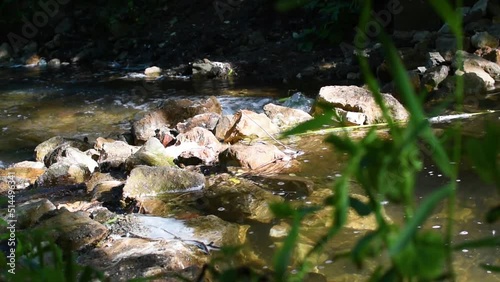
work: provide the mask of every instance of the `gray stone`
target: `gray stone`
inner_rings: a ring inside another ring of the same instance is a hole
[[[123,196],[137,199],[141,199],[149,197],[158,197],[162,198],[168,194],[181,192],[196,191],[205,188],[205,177],[201,174],[192,172],[171,167],[158,167],[138,166],[132,170],[123,190]]]
[[[453,67],[466,73],[475,73],[484,80],[488,88],[493,88],[496,81],[500,81],[500,65],[490,61],[473,54],[470,54],[464,51],[457,51],[457,54],[453,62]],[[459,57],[460,54],[461,60]]]
[[[429,68],[431,68],[442,64],[446,62],[446,61],[443,57],[439,52],[429,52],[428,54],[428,58],[426,66]]]
[[[53,59],[52,59],[48,62],[48,66],[53,68],[57,68],[61,66],[61,61],[59,59],[55,58]]]
[[[59,136],[55,136],[45,141],[38,145],[35,149],[35,157],[36,161],[40,162],[44,162],[45,156],[50,154],[57,148],[64,144],[68,147],[73,147],[78,149],[82,151],[86,151],[92,147],[91,145],[83,141],[79,140],[66,138]]]

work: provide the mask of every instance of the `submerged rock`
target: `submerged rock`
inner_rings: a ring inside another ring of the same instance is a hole
[[[381,123],[385,121],[382,115],[382,112],[376,103],[371,92],[365,89],[355,86],[327,86],[321,88],[316,102],[324,103],[349,112],[362,113],[366,115],[366,124]],[[385,104],[395,122],[404,122],[409,119],[409,115],[406,109],[390,94],[382,94]]]
[[[151,240],[139,238],[128,238],[118,238],[79,257],[79,262],[93,267],[104,272],[105,276],[112,281],[128,281],[136,279],[144,279],[147,277],[161,277],[163,281],[177,281],[179,274],[193,282],[199,274],[203,265],[208,262],[209,257],[205,255],[196,246],[188,244],[184,242],[175,240]]]
[[[283,198],[261,188],[251,181],[241,178],[232,178],[227,174],[221,174],[210,180],[211,184],[204,191],[204,196],[200,201],[204,204],[197,207],[207,212],[214,213],[225,219],[232,221],[241,221],[245,219],[249,219],[266,223],[270,222],[275,217],[269,207],[269,204],[275,202],[284,202]]]
[[[149,197],[157,197],[162,198],[171,193],[194,191],[202,189],[205,187],[205,179],[203,175],[198,173],[192,172],[171,167],[158,167],[138,166],[132,170],[123,190],[123,196],[133,198],[140,200]]]
[[[92,220],[83,212],[75,212],[73,213],[64,208],[53,211],[50,215],[46,214],[40,223],[33,228],[36,230],[42,230],[54,239],[61,247],[70,249],[71,250],[80,250],[86,247],[91,246],[96,244],[108,234],[108,230],[104,225]]]
[[[252,145],[236,144],[231,146],[227,149],[219,154],[219,160],[222,166],[229,167],[227,166],[241,167],[255,173],[276,173],[284,171],[291,168],[294,164],[292,158],[280,150],[275,146],[271,144],[266,144],[259,143]]]

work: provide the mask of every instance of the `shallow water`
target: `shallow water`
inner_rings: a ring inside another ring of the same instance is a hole
[[[130,78],[130,74],[139,70],[129,69],[98,71],[68,67],[57,70],[43,70],[35,68],[0,69],[0,167],[16,162],[32,158],[34,147],[41,142],[56,135],[75,138],[106,136],[115,133],[125,132],[130,129],[130,122],[139,113],[155,107],[168,98],[200,98],[215,94],[221,102],[225,113],[229,114],[241,108],[261,111],[263,105],[288,95],[290,89],[285,84],[264,85],[256,81],[191,80],[186,78],[164,78],[154,81],[145,81],[139,78]],[[485,184],[478,179],[467,164],[462,164],[457,203],[456,229],[454,233],[454,243],[498,234],[499,225],[487,225],[483,219],[488,208],[498,204],[498,195],[493,187]],[[289,145],[302,150],[306,153],[299,157],[303,169],[296,174],[313,182],[316,190],[329,188],[334,180],[340,176],[345,157],[334,153],[329,146],[323,143],[323,136],[311,136],[293,139]],[[348,249],[364,233],[354,230],[346,230],[336,238],[336,245],[329,250],[327,255],[318,259],[316,269],[334,281],[365,281],[367,270],[361,271],[347,260],[337,260],[332,257],[336,251]],[[455,260],[459,281],[500,281],[499,276],[480,269],[477,265],[481,263],[499,264],[498,257],[500,249],[463,250],[456,253]],[[269,237],[269,230],[273,225],[245,221],[251,225],[247,236],[249,244],[260,257],[270,262],[277,243]],[[424,197],[446,181],[428,160],[418,179],[417,197]],[[446,221],[444,207],[439,207],[424,228],[443,230]],[[277,187],[275,192],[289,200],[307,203],[308,198],[301,194],[295,194]],[[388,215],[396,222],[402,221],[402,213],[400,208],[388,202],[386,206]],[[471,121],[468,130],[476,134],[481,132],[482,119]],[[299,90],[313,96],[320,88],[309,87]],[[500,126],[500,115],[488,117]],[[354,184],[352,193],[362,193]],[[225,218],[224,211],[220,211],[218,216]],[[374,265],[368,264],[366,268],[371,269]],[[281,185],[270,182],[265,185]]]

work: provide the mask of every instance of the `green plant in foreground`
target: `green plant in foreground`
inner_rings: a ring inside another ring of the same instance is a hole
[[[495,247],[500,246],[499,238],[492,237],[456,245],[452,244],[453,221],[456,202],[457,177],[461,160],[463,143],[459,125],[450,128],[439,138],[434,134],[424,112],[422,103],[413,89],[397,51],[386,34],[382,33],[380,39],[384,46],[386,57],[399,92],[411,116],[410,120],[404,125],[393,122],[383,101],[374,75],[370,72],[366,58],[360,57],[360,63],[366,83],[372,92],[387,121],[391,139],[378,137],[374,128],[362,140],[352,140],[347,134],[327,136],[326,141],[338,151],[346,153],[349,158],[341,177],[333,184],[334,196],[325,200],[324,206],[296,210],[286,203],[275,204],[271,207],[277,217],[292,219],[292,227],[282,247],[277,250],[273,266],[273,281],[301,281],[311,268],[306,259],[321,252],[327,243],[338,234],[346,223],[348,211],[351,207],[361,216],[374,215],[377,223],[377,229],[364,235],[346,255],[361,268],[366,260],[381,255],[385,257],[371,274],[370,281],[430,281],[446,279],[454,280],[453,252],[462,248]],[[487,134],[482,138],[470,139],[465,145],[467,156],[472,160],[483,179],[500,187],[500,168],[498,156],[500,149],[500,130],[491,126],[486,128]],[[328,206],[334,207],[331,227],[308,254],[301,264],[293,266],[299,273],[290,276],[290,266],[304,216]],[[429,156],[444,176],[449,179],[448,183],[437,189],[417,204],[414,193],[416,174],[422,170],[423,143]],[[445,1],[430,0],[431,4],[448,24],[457,40],[457,49],[462,49],[463,35],[461,14]],[[437,205],[446,200],[448,221],[444,234],[431,230],[423,230],[419,228],[425,223]],[[388,221],[384,216],[382,202],[387,200],[400,205],[404,210],[405,219],[401,226]],[[333,112],[327,113],[301,125],[284,135],[293,135],[320,128],[332,118]],[[367,204],[349,196],[349,187],[352,180],[360,184],[369,199]],[[460,76],[457,80],[456,110],[461,112],[463,97],[463,82]],[[360,22],[362,28],[370,19],[370,1],[365,1]],[[500,207],[496,207],[488,213],[488,222],[498,221]],[[482,265],[486,270],[499,271],[499,266]],[[456,6],[462,6],[459,0]]]
[[[41,231],[30,231],[29,233],[19,232],[16,233],[16,252],[15,275],[4,270],[0,275],[0,281],[41,281],[45,282],[60,281],[69,282],[78,281],[82,282],[97,281],[104,281],[104,275],[88,266],[82,266],[76,263],[75,254],[69,250],[64,250],[55,243],[52,239],[47,237],[48,232]],[[5,269],[7,265],[7,260],[5,254],[0,254],[0,261],[1,269]],[[9,234],[0,234],[0,241],[8,238]],[[1,218],[0,220],[1,229],[6,223]]]

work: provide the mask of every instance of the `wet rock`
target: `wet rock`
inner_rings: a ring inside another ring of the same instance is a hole
[[[170,130],[167,124],[168,122],[166,118],[161,111],[157,110],[158,111],[151,112],[144,115],[141,119],[134,122],[132,127],[132,131],[134,139],[134,145],[140,145],[156,135],[156,130],[159,130],[163,132],[169,132]]]
[[[145,279],[148,277],[161,277],[161,281],[177,281],[179,274],[193,282],[196,279],[204,263],[208,263],[208,256],[204,255],[196,246],[190,245],[181,241],[171,240],[169,241],[165,240],[157,241],[138,238],[120,238],[101,247],[95,249],[84,255],[79,257],[79,261],[83,264],[92,266],[101,271],[112,281],[130,281],[136,279]]]
[[[250,146],[242,144],[236,144],[231,146],[227,149],[219,154],[219,160],[222,166],[226,166],[241,167],[253,173],[269,173],[269,174],[281,172],[289,170],[294,167],[295,163],[290,156],[287,155],[275,146],[270,144],[258,143]]]
[[[0,46],[0,62],[5,61],[7,61],[11,59],[13,52],[13,51],[9,44],[4,42]]]
[[[365,89],[355,86],[327,86],[321,88],[317,101],[321,103],[325,103],[337,108],[339,108],[346,111],[365,114],[367,117],[366,123],[369,124],[385,122],[380,109],[373,98],[372,93]],[[389,110],[392,117],[395,121],[401,122],[408,121],[409,115],[405,108],[390,94],[382,94],[386,106]]]
[[[450,69],[449,67],[444,65],[439,65],[441,66],[436,66],[428,70],[427,70],[422,79],[422,83],[427,90],[430,91],[437,88],[442,81],[444,81],[447,77],[449,73]]]
[[[142,118],[134,122],[132,130],[136,144],[147,141],[150,137],[155,136],[155,130],[158,129],[168,132],[170,128],[181,122],[200,114],[207,113],[212,113],[221,114],[222,110],[221,105],[213,95],[207,99],[199,101],[193,101],[186,99],[172,99],[166,100],[160,108],[152,112],[148,113]]]
[[[495,63],[499,65],[500,65],[500,49],[494,49],[482,55],[483,58]]]
[[[120,181],[122,180],[113,176],[109,173],[106,173],[96,172],[92,174],[90,178],[86,183],[87,192],[90,193],[100,184],[105,182]]]
[[[497,38],[491,35],[487,32],[478,32],[472,36],[471,39],[471,43],[473,47],[478,48],[483,48],[487,47],[492,48],[496,48],[499,46],[499,42]]]
[[[79,140],[66,138],[59,136],[55,136],[45,141],[38,145],[35,149],[35,159],[39,162],[43,162],[46,155],[50,154],[54,150],[58,147],[64,144],[67,144],[67,147],[73,147],[78,149],[82,151],[86,151],[92,147],[89,143]]]
[[[479,77],[476,73],[466,73],[462,75],[464,86],[463,90],[465,97],[480,97],[485,95],[487,91],[487,85],[483,78]],[[443,87],[449,94],[447,95],[453,95],[456,91],[456,76],[450,76],[442,82]]]
[[[65,143],[58,147],[53,151],[52,151],[50,155],[47,155],[44,161],[46,166],[49,167],[53,164],[59,162],[65,162],[69,164],[79,165],[83,165],[87,167],[91,174],[98,166],[97,162],[89,156],[83,152],[75,148],[69,147],[69,143]]]
[[[38,199],[36,200],[32,200],[24,203],[16,207],[17,220],[18,226],[21,229],[29,228],[36,224],[41,217],[46,213],[50,211],[56,210],[55,204],[46,199]]]
[[[102,142],[95,145],[98,149],[100,146],[99,153],[99,162],[100,166],[110,167],[117,168],[121,166],[127,159],[138,151],[141,147],[129,145],[125,142],[121,141],[113,141],[111,142]]]
[[[463,60],[459,60],[457,56],[453,62],[453,67],[460,70],[464,71],[466,73],[474,73],[483,79],[489,88],[494,87],[494,81],[500,81],[500,65],[494,63],[475,55],[462,51],[458,51],[456,53],[461,55]]]
[[[75,212],[73,213],[64,208],[51,212],[50,217],[44,216],[39,224],[35,226],[35,230],[43,230],[57,242],[61,247],[76,251],[96,244],[108,234],[107,228],[98,222],[91,220],[84,212]]]
[[[205,58],[203,61],[196,62],[192,64],[192,72],[194,76],[199,76],[209,78],[214,78],[216,77],[225,78],[231,75],[233,75],[234,71],[229,63],[219,62],[212,62]]]
[[[110,181],[103,181],[99,183],[93,188],[92,194],[92,201],[97,201],[105,203],[119,202],[121,198],[123,191],[122,192],[123,185],[123,181],[112,180]]]
[[[48,62],[48,66],[53,68],[57,68],[61,66],[61,61],[59,59],[55,58],[53,59],[52,59]]]
[[[144,74],[148,77],[159,77],[161,75],[162,69],[156,66],[152,66],[145,69]]]
[[[284,202],[283,198],[261,188],[251,181],[239,178],[232,178],[227,174],[221,174],[210,180],[210,185],[203,192],[204,197],[200,200],[202,204],[197,206],[203,211],[216,214],[222,218],[231,221],[241,221],[245,219],[249,219],[266,223],[270,222],[275,217],[269,207],[269,204],[275,202]]]
[[[212,131],[214,130],[221,117],[221,115],[216,113],[203,113],[205,114],[200,114],[188,119],[186,122],[182,122],[178,123],[176,127],[179,132],[182,133],[186,132],[196,127],[201,127],[206,129]]]
[[[64,185],[70,185],[83,183],[90,178],[91,173],[86,165],[78,163],[76,164],[65,161],[61,161],[53,164],[36,180],[35,185],[39,187],[46,187]]]
[[[183,148],[184,149],[178,156],[178,160],[179,162],[187,165],[200,164],[202,163],[208,165],[215,163],[218,159],[218,155],[223,147],[213,134],[213,133],[204,128],[196,127],[186,133],[182,133],[177,136],[177,140],[181,145],[177,149]]]
[[[301,110],[280,106],[271,103],[264,106],[264,111],[266,115],[270,118],[272,122],[281,128],[288,128],[311,119],[312,119],[312,116],[305,112]]]
[[[123,190],[123,196],[139,199],[150,197],[164,197],[171,193],[194,191],[202,189],[205,187],[205,177],[201,174],[170,167],[158,167],[138,166],[132,170]]]
[[[233,116],[229,130],[226,132],[225,136],[224,141],[228,143],[235,143],[246,138],[265,138],[277,133],[280,131],[278,126],[273,123],[265,114],[258,114],[254,112],[247,110],[241,110],[234,114]]]
[[[229,130],[231,129],[232,123],[234,116],[232,115],[224,115],[223,117],[222,115],[218,122],[215,129],[215,135],[218,140],[223,141],[224,141],[226,135]]]
[[[19,189],[23,189],[35,183],[36,179],[46,172],[45,167],[41,168],[23,167],[10,167],[12,168],[4,169],[0,170],[0,192],[6,191],[12,188]]]
[[[158,166],[174,166],[173,158],[166,150],[162,143],[156,138],[150,138],[138,151],[129,157],[126,161],[126,166],[129,170],[139,165]]]
[[[291,228],[291,226],[287,223],[282,221],[281,223],[272,227],[269,232],[269,236],[272,238],[285,238],[288,234]]]

